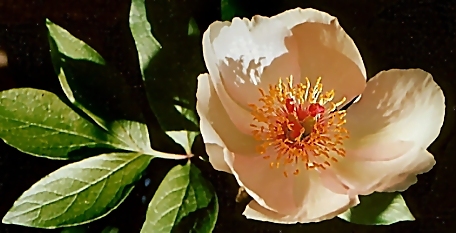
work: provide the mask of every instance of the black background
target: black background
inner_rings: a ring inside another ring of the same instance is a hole
[[[255,14],[270,16],[295,7],[310,7],[325,11],[337,17],[343,28],[353,39],[361,52],[369,78],[380,71],[395,68],[420,68],[430,72],[441,87],[446,97],[446,115],[442,133],[429,149],[436,158],[437,164],[429,173],[419,176],[419,182],[403,193],[406,201],[417,219],[413,222],[403,222],[388,226],[359,226],[336,219],[315,224],[297,225],[280,225],[246,220],[240,215],[243,207],[236,204],[234,200],[237,188],[233,178],[229,175],[211,170],[207,164],[199,164],[206,176],[211,180],[219,195],[220,211],[215,232],[341,232],[453,232],[456,228],[456,137],[454,124],[456,107],[454,90],[456,83],[456,1],[408,0],[328,0],[300,1],[296,0],[276,1],[272,4],[257,0],[243,2],[244,12],[249,17]],[[92,46],[117,68],[130,84],[139,90],[139,96],[143,93],[134,43],[128,28],[129,1],[113,0],[48,1],[40,0],[0,0],[0,50],[6,51],[9,66],[0,68],[0,91],[16,87],[34,87],[62,94],[51,63],[44,19],[49,18]],[[210,23],[220,19],[220,0],[157,0],[147,1],[149,10],[153,15],[154,34],[161,43],[171,45],[180,43],[180,27],[187,27],[188,16],[194,17],[201,31],[205,30]],[[69,162],[45,160],[21,153],[1,142],[0,147],[0,216],[4,216],[17,197],[42,177]],[[174,162],[154,160],[143,179],[126,201],[116,210],[106,217],[91,224],[89,228],[90,232],[99,232],[107,225],[112,225],[127,233],[139,232],[145,217],[147,204],[143,204],[141,197],[146,196],[147,202],[153,195],[153,190]],[[0,233],[43,232],[60,232],[60,230],[43,230],[0,224]],[[178,65],[188,54],[200,50],[181,48],[169,58]],[[143,180],[154,177],[149,188],[144,187]],[[197,72],[205,72],[203,67],[198,68]],[[202,59],[202,55],[197,53],[197,59]],[[156,169],[158,162],[163,169]]]

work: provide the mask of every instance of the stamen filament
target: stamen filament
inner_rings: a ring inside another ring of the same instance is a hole
[[[252,114],[255,123],[251,124],[253,136],[262,143],[258,148],[259,154],[265,154],[267,150],[269,154],[264,155],[264,159],[274,159],[270,164],[271,168],[293,164],[294,170],[289,172],[295,175],[299,174],[299,167],[303,165],[304,169],[325,169],[340,160],[336,157],[345,157],[345,151],[342,143],[349,137],[348,132],[344,127],[346,111],[337,109],[347,101],[345,97],[334,103],[335,90],[323,91],[322,77],[318,77],[312,88],[309,78],[305,77],[305,84],[301,83],[293,85],[293,76],[284,79],[279,79],[277,85],[270,85],[268,91],[260,89],[260,104],[251,104]],[[275,154],[270,154],[268,148],[274,148]],[[285,171],[284,176],[289,175]]]

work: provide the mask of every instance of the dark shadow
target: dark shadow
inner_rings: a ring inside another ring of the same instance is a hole
[[[162,48],[151,61],[148,65],[145,71],[145,87],[152,107],[162,127],[165,131],[172,130],[198,130],[197,126],[183,116],[176,110],[175,105],[179,105],[195,112],[197,76],[205,71],[201,51],[201,42],[199,36],[192,36],[188,35],[188,26],[192,15],[191,12],[196,8],[185,1],[147,1],[147,7],[148,19],[152,28],[152,33],[162,46]],[[168,14],[169,10],[179,8],[179,14],[173,15]]]
[[[214,195],[209,203],[207,207],[199,209],[193,212],[181,219],[179,223],[175,225],[171,231],[171,233],[193,232],[197,232],[196,230],[194,231],[189,231],[189,229],[205,229],[208,227],[203,225],[204,224],[210,223],[210,217],[211,219],[210,213],[212,213],[213,209],[217,203],[215,202],[217,201]]]

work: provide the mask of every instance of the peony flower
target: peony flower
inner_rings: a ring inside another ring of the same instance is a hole
[[[336,18],[318,10],[297,8],[272,17],[253,16],[252,20],[235,18],[230,22],[213,22],[203,35],[203,53],[208,72],[198,77],[197,110],[201,118],[200,127],[210,162],[215,169],[233,174],[237,181],[253,199],[243,213],[247,218],[281,223],[316,222],[332,218],[359,203],[358,195],[368,195],[374,192],[403,191],[417,181],[416,175],[429,171],[435,163],[433,156],[426,150],[439,134],[444,118],[445,105],[443,93],[430,74],[420,69],[394,69],[380,72],[366,83],[366,71],[360,54],[352,39],[342,29]]]

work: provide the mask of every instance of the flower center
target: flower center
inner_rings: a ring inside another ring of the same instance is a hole
[[[259,153],[264,154],[272,148],[276,157],[271,159],[271,153],[267,153],[263,158],[272,160],[269,166],[278,168],[282,165],[291,164],[293,168],[293,174],[297,175],[302,164],[307,169],[325,169],[330,166],[332,162],[338,162],[337,156],[344,157],[345,153],[342,142],[349,137],[348,132],[343,126],[345,122],[346,111],[336,109],[346,101],[345,96],[340,102],[333,102],[334,90],[323,93],[323,87],[320,76],[313,87],[307,77],[306,82],[293,85],[292,75],[284,81],[280,78],[277,85],[270,85],[268,92],[260,88],[261,96],[259,100],[259,105],[251,104],[252,112],[255,122],[251,124],[253,135],[256,139],[263,142],[258,148]],[[287,169],[283,175],[288,176]]]

